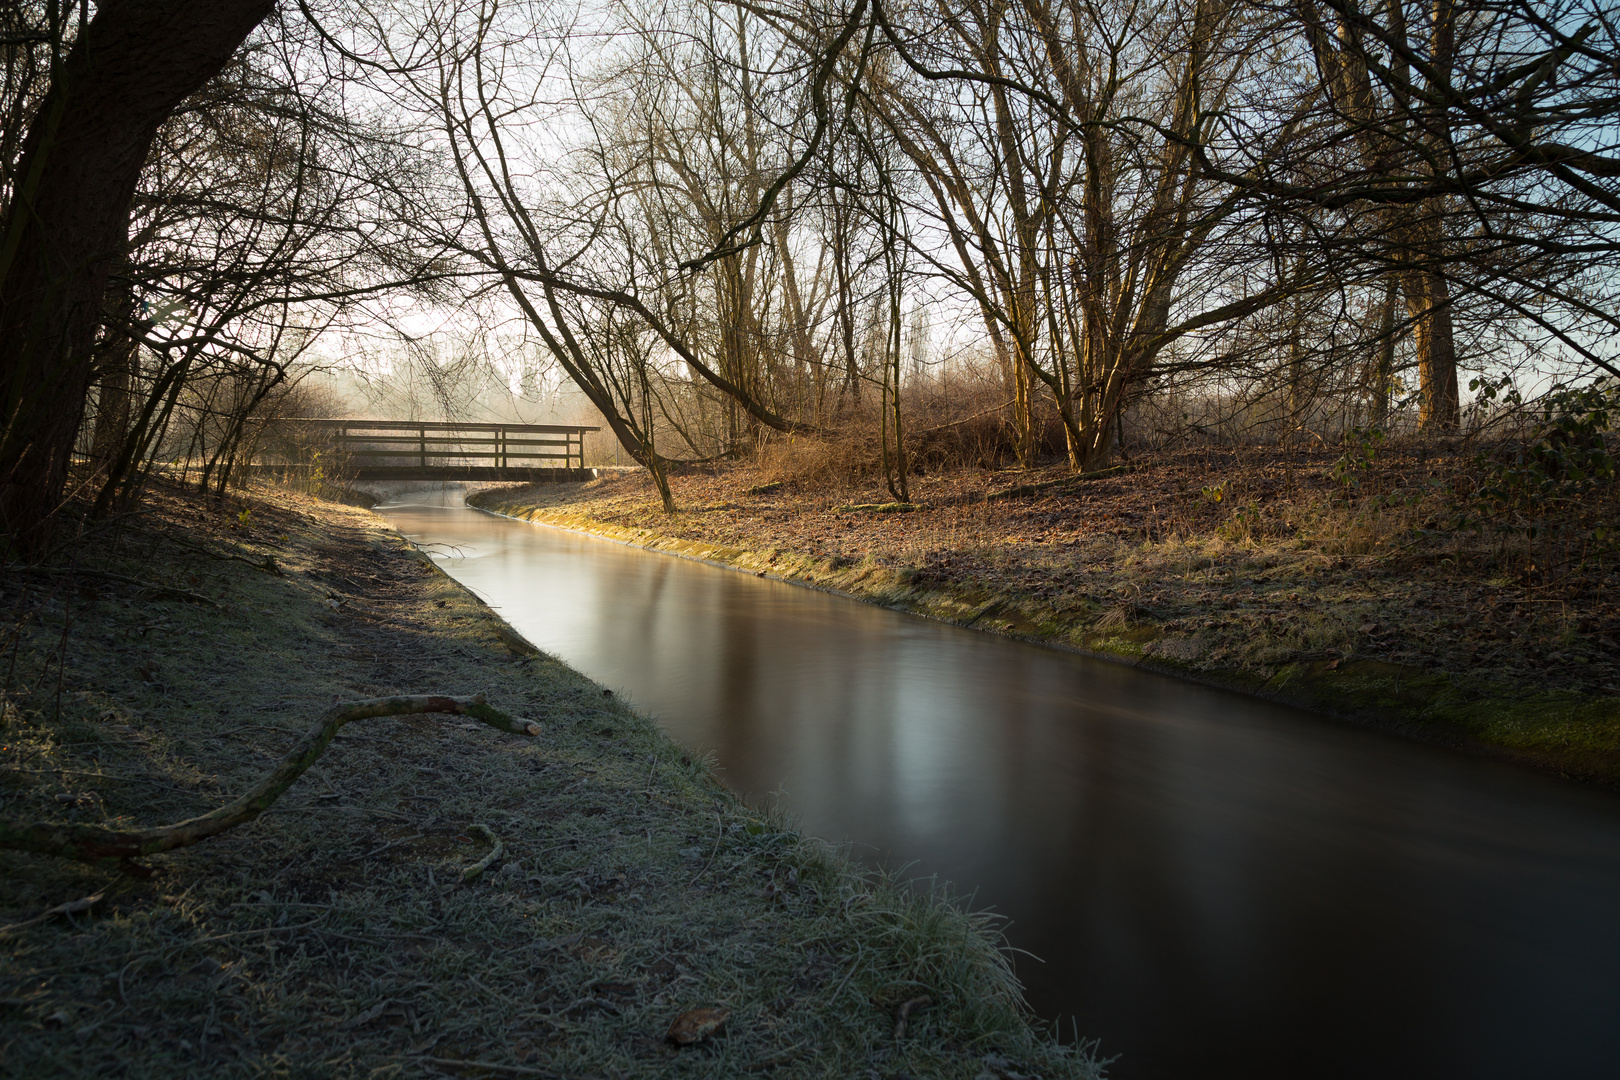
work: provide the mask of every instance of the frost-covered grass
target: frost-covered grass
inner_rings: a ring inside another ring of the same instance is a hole
[[[250,503],[213,508],[169,493],[142,520],[79,546],[80,563],[205,595],[220,606],[182,602],[111,579],[13,573],[4,580],[9,678],[0,753],[0,813],[12,818],[160,824],[212,809],[256,779],[334,697],[484,692],[495,705],[544,725],[539,738],[506,735],[455,717],[412,717],[356,723],[267,815],[213,841],[150,861],[160,875],[145,882],[39,856],[0,852],[0,925],[16,925],[65,902],[99,895],[93,906],[0,934],[0,1074],[17,1077],[448,1076],[1096,1076],[1085,1052],[1058,1044],[1027,1014],[994,924],[938,892],[870,873],[775,815],[743,804],[648,721],[560,663],[529,648],[481,604],[362,511],[266,492]],[[680,1050],[663,1040],[672,1019],[697,1006],[730,1010],[718,1035]],[[468,885],[459,872],[489,850],[475,823],[501,839],[505,857]],[[197,552],[274,557],[285,576]],[[904,1034],[896,1037],[898,1010],[910,1002]]]

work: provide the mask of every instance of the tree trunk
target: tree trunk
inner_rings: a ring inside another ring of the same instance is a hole
[[[1396,346],[1395,315],[1398,287],[1398,283],[1392,275],[1387,284],[1381,310],[1378,349],[1370,376],[1373,405],[1372,426],[1380,430],[1387,430],[1394,369],[1394,358]]]
[[[126,333],[110,328],[103,334],[96,361],[98,390],[91,449],[91,465],[98,479],[114,478],[112,472],[130,430],[131,397],[138,372],[138,344]],[[115,287],[108,289],[107,307],[111,322],[133,323],[136,312],[132,288],[127,280],[120,280]]]
[[[1419,264],[1398,270],[1413,330],[1421,390],[1420,420],[1423,430],[1453,430],[1460,424],[1454,332],[1447,282],[1431,265],[1444,249],[1447,225],[1442,206],[1435,203],[1392,209],[1387,233],[1398,249],[1396,264]],[[1300,0],[1301,22],[1325,79],[1325,86],[1359,143],[1364,165],[1375,175],[1389,173],[1394,164],[1420,170],[1425,162],[1443,162],[1453,141],[1445,127],[1444,110],[1413,116],[1410,104],[1400,103],[1394,110],[1378,106],[1367,56],[1359,44],[1338,48],[1314,0]],[[1449,82],[1455,51],[1456,5],[1450,0],[1433,0],[1429,69],[1424,78],[1439,81],[1430,88],[1437,97],[1454,93]],[[1403,4],[1394,2],[1386,8],[1387,25],[1379,35],[1400,44],[1392,59],[1396,83],[1406,82],[1407,25]],[[1356,43],[1366,28],[1341,20],[1338,29],[1341,41]]]
[[[219,71],[249,33],[273,8],[273,0],[104,0],[59,69],[24,140],[13,201],[0,228],[0,525],[29,548],[44,542],[46,521],[61,499],[93,372],[92,349],[111,263],[126,244],[130,201],[157,128],[186,97]]]
[[[1413,343],[1419,368],[1421,393],[1420,422],[1424,431],[1453,431],[1460,425],[1460,409],[1453,324],[1447,283],[1441,275],[1428,268],[1402,274],[1402,284],[1409,315],[1413,321]]]

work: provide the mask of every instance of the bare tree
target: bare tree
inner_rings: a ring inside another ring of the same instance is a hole
[[[1058,5],[1028,0],[1018,6],[977,4],[939,9],[930,22],[889,28],[909,76],[874,89],[871,98],[917,166],[948,248],[919,249],[980,308],[989,337],[1008,358],[1023,459],[1030,458],[1034,388],[1048,392],[1065,427],[1072,467],[1083,470],[1107,462],[1117,419],[1132,387],[1151,377],[1158,354],[1183,337],[1208,333],[1274,304],[1303,282],[1252,272],[1265,264],[1264,208],[1242,190],[1210,178],[1191,148],[1207,144],[1219,111],[1236,106],[1241,84],[1256,74],[1245,45],[1255,32],[1235,3],[1195,0],[1156,10],[1104,3]],[[1288,125],[1265,136],[1268,144],[1290,139]],[[1276,151],[1250,147],[1266,162]]]
[[[1611,121],[1620,100],[1620,39],[1605,6],[1584,1],[1413,4],[1405,0],[1385,0],[1366,7],[1343,0],[1298,0],[1278,28],[1278,49],[1300,41],[1308,63],[1291,94],[1319,105],[1289,154],[1264,171],[1241,175],[1204,157],[1210,173],[1282,206],[1311,207],[1341,223],[1321,240],[1324,257],[1361,262],[1361,277],[1397,281],[1420,371],[1422,416],[1424,425],[1442,431],[1458,425],[1459,318],[1516,330],[1533,351],[1550,344],[1614,374],[1613,353],[1598,344],[1618,330],[1607,263],[1620,245],[1620,144]]]
[[[340,84],[324,77],[327,60],[307,27],[277,17],[161,127],[136,192],[127,249],[109,295],[127,299],[130,310],[104,312],[92,452],[101,469],[97,506],[103,510],[130,497],[154,455],[201,464],[201,485],[222,491],[232,473],[252,412],[284,381],[324,330],[378,321],[380,296],[443,302],[456,266],[410,224],[421,214],[442,211],[432,181],[431,160],[399,128],[347,113]]]
[[[157,129],[185,98],[219,71],[272,6],[271,0],[119,0],[98,5],[94,17],[79,24],[71,46],[51,70],[49,88],[40,96],[19,151],[0,225],[0,523],[32,547],[42,542],[45,523],[61,498],[93,371],[93,347],[108,276],[127,239],[129,204]]]

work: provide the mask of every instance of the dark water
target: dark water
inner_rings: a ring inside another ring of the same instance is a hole
[[[483,596],[531,640],[652,712],[683,746],[716,752],[726,781],[747,794],[781,790],[810,832],[853,841],[869,858],[947,879],[1011,919],[1009,940],[1040,958],[1017,963],[1036,1009],[1100,1041],[1117,1077],[1620,1077],[1620,799],[1505,766],[1346,727],[1265,703],[686,561],[467,510],[454,492],[412,495],[381,509],[409,537],[458,549],[440,564]]]

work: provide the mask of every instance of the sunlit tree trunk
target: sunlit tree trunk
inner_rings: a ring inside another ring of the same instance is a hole
[[[1341,20],[1331,28],[1314,0],[1299,0],[1300,18],[1335,109],[1354,139],[1364,164],[1374,175],[1448,168],[1449,133],[1440,129],[1419,131],[1411,116],[1412,101],[1382,100],[1376,91],[1362,39],[1367,27]],[[1384,212],[1386,238],[1392,245],[1402,291],[1413,326],[1413,344],[1419,371],[1421,401],[1420,418],[1424,430],[1453,430],[1460,422],[1454,330],[1449,286],[1437,267],[1445,242],[1443,208],[1437,198],[1393,207]],[[1423,80],[1429,93],[1442,99],[1451,92],[1447,82],[1455,55],[1455,8],[1451,0],[1434,0],[1428,18],[1431,38],[1429,64]],[[1389,0],[1383,5],[1381,35],[1396,45],[1391,55],[1391,81],[1397,86],[1410,86],[1406,57],[1411,51],[1405,0]],[[1444,109],[1431,110],[1423,124],[1444,124]]]

